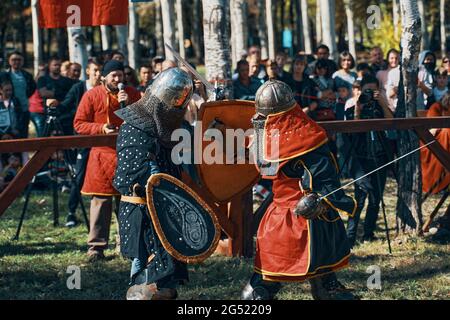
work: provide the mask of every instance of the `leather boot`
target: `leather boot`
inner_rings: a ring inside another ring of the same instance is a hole
[[[281,284],[276,282],[270,282],[262,280],[262,275],[254,273],[249,281],[244,288],[241,294],[241,300],[273,300],[278,291],[281,289]]]

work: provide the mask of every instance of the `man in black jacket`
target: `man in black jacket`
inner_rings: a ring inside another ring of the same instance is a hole
[[[28,100],[34,92],[37,87],[32,75],[23,69],[24,59],[23,55],[19,52],[14,52],[9,55],[8,60],[10,67],[7,71],[0,74],[0,81],[5,80],[12,83],[14,96],[18,101],[20,105],[20,110],[18,110],[18,117],[17,122],[19,134],[19,138],[28,138],[28,126],[30,118],[29,109],[29,102]]]
[[[45,113],[48,114],[55,109],[57,118],[62,126],[63,135],[73,135],[73,115],[64,113],[64,106],[60,110],[61,104],[65,97],[74,84],[78,82],[61,75],[61,59],[58,57],[52,57],[49,61],[49,72],[38,79],[37,86],[40,95],[44,101]],[[49,135],[49,132],[45,133]]]
[[[62,113],[67,114],[73,119],[75,115],[78,106],[84,93],[100,84],[101,76],[101,66],[96,60],[91,60],[88,64],[86,71],[89,80],[78,82],[71,88],[58,108]],[[78,222],[75,214],[80,200],[80,191],[83,184],[86,169],[87,161],[90,149],[88,148],[84,148],[77,151],[77,158],[75,166],[75,177],[70,190],[70,195],[68,205],[69,211],[66,222],[66,227],[74,227]]]

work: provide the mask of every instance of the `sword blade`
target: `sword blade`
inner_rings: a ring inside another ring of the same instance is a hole
[[[432,141],[407,153],[381,166],[362,176],[356,179],[351,181],[343,186],[321,197],[320,200],[321,200],[327,197],[344,188],[353,184],[359,180],[364,178],[385,167],[396,162],[401,159],[437,141],[435,140]]]
[[[214,86],[210,83],[194,69],[191,65],[176,52],[169,44],[165,43],[165,46],[169,49],[176,59],[186,67],[194,76],[204,84],[209,91],[215,92],[215,90]]]

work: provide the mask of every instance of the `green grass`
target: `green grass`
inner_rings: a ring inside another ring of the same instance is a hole
[[[53,227],[51,202],[48,193],[34,193],[31,199],[30,206],[19,241],[10,241],[14,236],[24,199],[17,199],[0,220],[0,299],[124,299],[128,286],[129,262],[115,253],[114,249],[116,230],[116,221],[111,229],[111,248],[106,253],[108,259],[102,262],[88,263],[86,255],[86,228],[83,224],[70,230],[62,226]],[[450,299],[450,245],[434,243],[425,238],[418,238],[410,236],[403,236],[392,241],[393,256],[389,255],[386,242],[382,240],[358,245],[354,250],[350,268],[339,272],[339,277],[342,282],[355,289],[355,293],[363,299]],[[234,258],[213,255],[202,264],[190,266],[190,282],[179,289],[180,299],[238,299],[242,289],[252,272],[252,259]],[[307,283],[298,284],[292,283],[284,286],[277,299],[311,299]],[[365,272],[370,265],[380,266],[382,290],[369,290],[366,285],[369,274]],[[70,274],[65,272],[71,264],[81,268],[81,290],[69,290],[65,284]],[[390,181],[385,196],[391,230],[394,226],[395,185]],[[424,205],[424,215],[428,216],[440,197],[434,195]],[[60,223],[63,224],[67,195],[63,195],[60,201],[61,213]],[[377,235],[380,239],[384,239],[384,227],[380,216]],[[38,204],[43,198],[46,203]]]

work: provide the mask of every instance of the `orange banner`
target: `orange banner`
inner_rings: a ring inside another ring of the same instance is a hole
[[[123,25],[128,23],[128,0],[39,0],[39,26],[42,28],[61,28],[79,26],[117,25]]]

